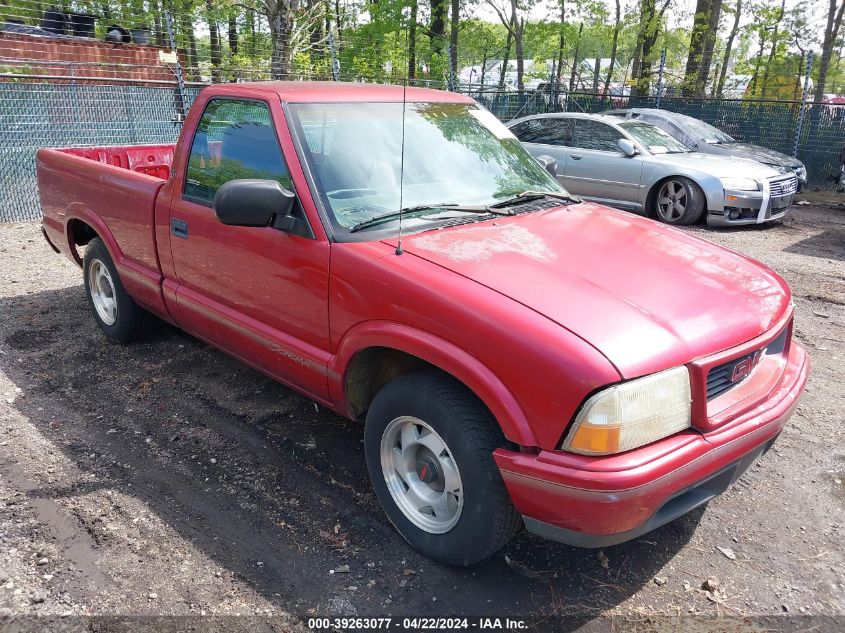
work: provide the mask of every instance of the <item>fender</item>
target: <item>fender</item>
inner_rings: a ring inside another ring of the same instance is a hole
[[[67,207],[64,225],[64,232],[70,258],[82,267],[82,260],[72,239],[69,224],[74,220],[79,220],[91,226],[103,242],[116,268],[121,281],[128,293],[138,304],[169,322],[174,322],[165,306],[161,290],[162,277],[160,273],[127,258],[120,248],[115,237],[102,218],[90,209],[80,203],[73,203]]]
[[[355,355],[368,347],[386,347],[413,355],[445,371],[463,383],[481,399],[495,417],[507,439],[522,446],[537,446],[537,441],[525,415],[517,401],[504,384],[485,366],[476,358],[445,340],[409,326],[391,321],[366,321],[351,328],[340,341],[336,354],[329,359],[328,376],[330,398],[348,411],[352,411],[345,390],[346,371]]]
[[[656,183],[674,176],[687,178],[695,182],[701,189],[705,197],[705,211],[724,211],[724,197],[722,184],[720,179],[710,174],[694,169],[685,167],[683,174],[677,174],[671,169],[664,169],[662,165],[647,165],[643,167],[649,170],[649,179],[653,179],[655,183],[652,187],[642,189],[640,203],[646,208],[649,194],[654,189],[656,193]],[[643,178],[647,175],[644,171]]]

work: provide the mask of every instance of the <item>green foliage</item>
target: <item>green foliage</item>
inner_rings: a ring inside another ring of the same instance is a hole
[[[174,15],[174,35],[189,79],[246,80],[270,78],[273,45],[268,19],[280,6],[289,6],[292,25],[288,53],[294,78],[331,78],[332,66],[331,36],[342,78],[375,81],[399,81],[407,77],[409,56],[413,47],[417,79],[443,84],[448,74],[448,48],[430,43],[431,1],[417,0],[415,42],[410,41],[412,12],[409,0],[124,0],[3,0],[0,14],[39,26],[44,8],[57,4],[67,10],[98,15],[96,37],[103,39],[107,25],[119,24],[129,28],[147,27],[153,31],[153,44],[169,48],[164,11]],[[726,74],[756,76],[748,97],[795,98],[795,85],[800,86],[807,53],[812,50],[818,55],[826,2],[815,0],[790,0],[784,12],[780,0],[744,0],[742,25],[734,42]],[[526,79],[543,79],[548,70],[547,61],[562,59],[567,76],[577,52],[577,61],[609,58],[615,27],[615,4],[606,0],[565,0],[566,18],[561,25],[559,1],[517,0],[518,18],[526,19],[522,41],[526,63]],[[515,46],[506,51],[508,32],[486,0],[461,0],[457,56],[459,69],[500,60],[507,55],[515,63]],[[669,0],[668,12],[658,20],[656,41],[644,60],[653,87],[661,51],[666,49],[665,83],[680,86],[690,43],[692,16],[678,0]],[[641,0],[623,0],[613,83],[630,82],[640,23]],[[713,57],[714,76],[722,62],[725,40],[732,23],[736,0],[724,0],[722,20]],[[834,55],[827,78],[831,93],[845,84],[845,70],[838,55]],[[210,36],[213,24],[219,34],[220,57],[217,62]],[[507,20],[510,16],[510,0],[493,0]],[[659,10],[666,0],[650,0]],[[834,49],[841,52],[843,36]],[[446,40],[450,28],[447,15]]]

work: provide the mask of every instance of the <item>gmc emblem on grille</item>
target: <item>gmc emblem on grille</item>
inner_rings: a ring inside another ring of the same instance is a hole
[[[743,379],[748,376],[751,372],[759,363],[765,351],[765,348],[755,352],[749,356],[737,362],[732,371],[731,378],[731,382],[736,382]]]

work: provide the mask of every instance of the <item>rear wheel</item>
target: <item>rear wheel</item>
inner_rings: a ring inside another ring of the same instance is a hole
[[[367,415],[365,433],[365,450],[368,469],[378,499],[389,519],[407,541],[430,558],[452,565],[469,565],[488,557],[507,543],[519,527],[521,519],[512,504],[492,455],[494,450],[505,445],[505,440],[494,420],[475,397],[451,378],[433,373],[405,375],[391,381],[377,394]]]
[[[87,245],[83,260],[84,285],[89,305],[95,320],[100,328],[110,339],[120,342],[127,343],[139,337],[146,328],[149,315],[135,303],[124,288],[109,254],[100,238],[94,238]]]
[[[695,182],[688,178],[679,176],[670,178],[662,182],[658,186],[653,205],[653,216],[664,223],[678,225],[686,225],[695,223],[699,220],[704,210],[706,201],[703,191]]]

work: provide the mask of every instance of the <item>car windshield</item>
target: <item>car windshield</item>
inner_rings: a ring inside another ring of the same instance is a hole
[[[715,127],[703,121],[685,115],[677,114],[673,114],[673,117],[676,121],[687,133],[691,137],[708,144],[736,143],[735,139],[729,135]]]
[[[564,192],[556,180],[522,147],[517,139],[489,112],[473,104],[427,103],[378,103],[350,103],[290,104],[293,122],[311,172],[335,224],[348,231],[372,220],[396,212],[401,208],[425,211],[426,205],[489,205],[526,191]],[[441,212],[438,218],[455,217],[455,212]],[[404,111],[404,153],[402,148]]]
[[[651,152],[655,154],[676,153],[684,153],[692,151],[687,146],[664,131],[652,125],[644,123],[632,121],[626,121],[619,124],[626,132]]]

